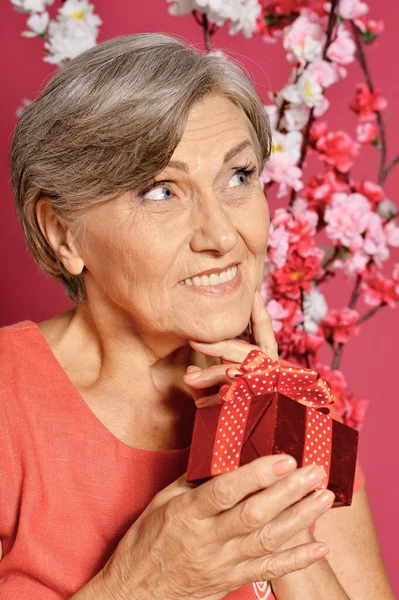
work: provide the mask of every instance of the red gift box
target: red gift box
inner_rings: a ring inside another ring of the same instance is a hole
[[[319,487],[331,489],[336,496],[334,506],[350,505],[352,500],[358,441],[357,431],[331,418],[327,406],[333,402],[329,384],[315,371],[294,366],[284,368],[278,361],[274,362],[259,350],[252,350],[240,366],[241,374],[234,377],[232,384],[222,386],[219,392],[219,404],[197,409],[192,438],[186,480],[191,483],[200,484],[214,476],[236,468],[261,456],[282,453],[294,456],[299,466],[315,464],[324,466],[328,475]]]

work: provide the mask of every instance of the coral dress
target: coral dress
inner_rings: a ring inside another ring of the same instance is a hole
[[[144,510],[156,493],[182,475],[187,469],[189,448],[161,451],[141,450],[130,447],[114,436],[93,413],[74,387],[55,357],[36,323],[25,321],[0,329],[0,536],[4,555],[0,563],[0,599],[5,600],[53,600],[68,599],[102,568],[127,530]],[[245,585],[225,596],[229,600],[272,600],[274,596],[267,581]],[[364,482],[360,468],[357,474],[356,489]]]

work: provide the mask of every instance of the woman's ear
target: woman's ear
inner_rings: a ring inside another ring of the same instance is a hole
[[[36,205],[36,214],[37,220],[43,235],[54,252],[68,272],[73,275],[78,275],[82,273],[85,265],[76,245],[74,237],[68,226],[61,221],[59,217],[55,214],[51,205],[47,199],[41,197]]]

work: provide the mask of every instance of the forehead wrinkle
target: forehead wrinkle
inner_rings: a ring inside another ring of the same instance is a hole
[[[225,155],[223,159],[223,166],[246,149],[252,149],[255,153],[255,149],[251,140],[247,139],[248,140],[244,140],[237,145],[230,149]],[[173,168],[182,171],[187,174],[189,173],[189,169],[188,165],[184,161],[176,160],[171,160],[165,168]]]

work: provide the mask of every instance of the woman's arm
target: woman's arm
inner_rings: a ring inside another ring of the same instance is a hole
[[[277,600],[348,600],[395,600],[384,567],[380,554],[365,487],[363,485],[354,495],[351,507],[332,508],[317,520],[314,536],[310,533],[302,535],[302,544],[314,538],[327,544],[330,549],[329,554],[323,559],[302,571],[297,571],[272,581],[272,586]],[[285,545],[298,544],[298,539],[292,539]]]

